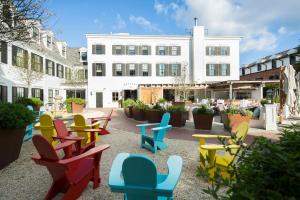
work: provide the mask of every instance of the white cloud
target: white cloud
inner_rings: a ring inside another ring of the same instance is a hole
[[[300,31],[299,21],[300,17],[298,10],[300,6],[300,1],[290,0],[260,0],[259,2],[251,0],[192,0],[176,1],[166,4],[160,2],[156,0],[154,6],[154,8],[158,14],[163,14],[176,20],[177,24],[185,28],[192,25],[194,16],[198,17],[198,25],[204,25],[208,30],[209,35],[237,35],[244,36],[241,45],[241,50],[244,52],[254,50],[271,50],[276,48],[279,34],[291,32]],[[277,32],[272,30],[274,24],[285,24]]]
[[[152,23],[148,20],[145,18],[141,16],[138,16],[130,15],[129,19],[130,21],[131,22],[136,24],[143,28],[145,30],[152,32],[156,32],[160,33],[161,31],[157,26],[157,25]]]
[[[117,18],[115,24],[113,25],[113,29],[118,30],[126,28],[126,23],[120,15],[121,14],[117,14]]]

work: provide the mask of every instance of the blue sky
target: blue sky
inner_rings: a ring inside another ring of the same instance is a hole
[[[273,53],[297,46],[300,42],[300,17],[299,12],[300,4],[299,0],[219,0],[109,0],[48,0],[46,7],[55,14],[47,23],[50,28],[56,33],[59,39],[67,41],[68,45],[74,47],[86,46],[85,33],[111,33],[127,32],[131,34],[162,34],[181,35],[188,34],[188,29],[192,28],[194,15],[199,18],[199,25],[204,25],[208,30],[208,35],[239,35],[243,37],[241,44],[241,64],[246,64]]]

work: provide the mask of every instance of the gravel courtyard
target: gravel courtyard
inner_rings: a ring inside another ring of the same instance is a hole
[[[176,188],[174,196],[175,198],[180,200],[189,199],[212,199],[201,190],[207,188],[207,183],[203,180],[196,176],[198,155],[197,150],[197,142],[193,141],[174,139],[166,139],[166,143],[170,146],[167,150],[154,154],[144,149],[140,149],[140,136],[135,133],[127,132],[114,128],[110,128],[111,134],[109,135],[101,136],[97,145],[106,143],[111,145],[111,147],[103,153],[100,166],[101,170],[100,171],[102,180],[100,187],[95,190],[92,189],[92,183],[90,183],[80,198],[81,200],[96,199],[123,199],[122,194],[112,193],[108,186],[108,177],[112,162],[118,153],[123,152],[134,154],[143,154],[152,158],[157,165],[159,171],[164,172],[167,170],[167,160],[170,155],[180,155],[183,159],[183,168],[181,178]],[[32,199],[36,200],[44,198],[51,184],[52,180],[46,168],[35,164],[31,159],[31,155],[35,153],[36,151],[31,141],[23,143],[20,158],[4,169],[0,171],[0,200],[14,200],[18,199],[23,200],[28,200]],[[39,134],[36,130],[33,134]]]

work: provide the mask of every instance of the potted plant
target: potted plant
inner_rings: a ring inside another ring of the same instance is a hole
[[[79,113],[83,112],[84,106],[85,108],[86,101],[84,99],[78,98],[67,98],[65,102],[66,104],[67,112]]]
[[[35,113],[29,110],[24,106],[20,104],[12,103],[0,103],[0,169],[2,169],[9,164],[18,158],[20,153],[21,148],[25,131],[27,125],[35,121]]]
[[[41,106],[43,106],[43,101],[38,98],[31,98],[32,101],[34,105],[33,106],[34,111],[39,111]]]
[[[158,123],[160,122],[164,112],[164,108],[158,103],[157,103],[154,105],[150,106],[146,109],[145,114],[146,120],[150,123]]]
[[[213,119],[213,115],[214,113],[212,109],[208,108],[208,106],[203,104],[204,105],[201,105],[197,108],[193,109],[192,114],[193,112],[193,117],[195,129],[200,129],[211,130]]]
[[[140,121],[144,121],[146,119],[145,116],[145,111],[147,107],[142,101],[138,100],[137,100],[135,104],[133,106],[132,110],[133,118],[136,120]]]
[[[240,123],[245,121],[249,123],[252,117],[252,112],[248,110],[239,108],[229,108],[225,110],[226,117],[224,120],[223,118],[224,128],[230,131],[235,131],[237,127]]]
[[[172,105],[167,107],[166,111],[170,113],[170,125],[174,126],[175,127],[180,127],[185,126],[186,121],[188,113],[187,108],[186,110],[185,106]]]
[[[132,118],[133,117],[132,110],[133,106],[135,103],[136,102],[132,99],[128,98],[129,99],[124,100],[122,104],[123,106],[125,115],[129,118]]]

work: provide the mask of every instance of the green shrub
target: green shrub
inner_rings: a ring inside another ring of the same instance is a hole
[[[162,104],[166,102],[166,99],[162,98],[161,97],[158,101],[158,103],[162,103]]]
[[[213,110],[211,109],[206,105],[203,104],[201,105],[197,108],[193,109],[193,113],[198,114],[213,114]]]
[[[148,106],[147,105],[147,110],[156,111],[164,111],[164,109],[159,103],[155,103],[157,104],[150,106],[152,105]]]
[[[27,126],[29,124],[34,122],[35,120],[35,114],[34,112],[29,110],[23,105],[15,103],[0,103],[0,128],[5,128],[3,129],[9,128],[13,128],[11,129],[18,128],[23,128]]]
[[[124,100],[122,105],[123,105],[124,108],[131,107],[135,104],[135,101],[133,99],[127,98],[129,99]]]
[[[272,102],[275,103],[280,103],[280,97],[277,95],[273,97]]]
[[[219,182],[214,181],[211,187],[204,191],[214,196],[217,199],[232,199],[237,200],[241,199],[246,200],[259,199],[276,199],[274,200],[300,199],[300,125],[291,125],[283,130],[282,136],[279,141],[274,142],[262,137],[258,138],[247,148],[242,151],[236,163],[232,164],[233,168],[232,174],[236,178],[228,182],[221,181]],[[218,191],[222,185],[227,185],[225,195],[221,195]]]
[[[140,100],[136,100],[135,105],[134,103],[133,107],[136,108],[143,110],[145,110],[149,107],[141,101]]]
[[[71,113],[72,111],[72,102],[73,102],[79,105],[85,105],[86,103],[87,102],[83,99],[79,98],[67,98],[65,101],[67,112]]]
[[[38,98],[31,98],[31,99],[34,104],[34,105],[39,106],[43,106],[43,101]]]
[[[186,112],[188,110],[184,107],[186,106],[176,105],[174,106],[168,106],[166,109],[167,112],[172,113],[182,112]]]
[[[35,104],[32,99],[23,97],[19,97],[19,99],[18,97],[14,103],[21,104],[25,106],[30,105],[30,106],[34,106]]]
[[[252,116],[253,113],[250,111],[245,109],[237,108],[227,108],[224,112],[227,114],[239,114],[243,116]]]
[[[260,103],[263,107],[264,105],[269,103],[270,102],[266,99],[262,99],[260,102]]]

